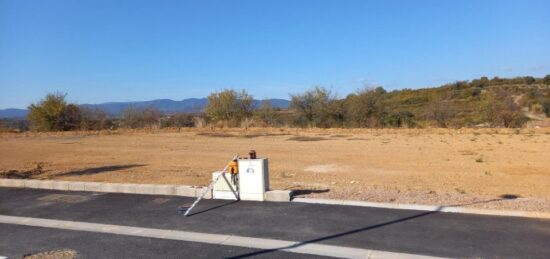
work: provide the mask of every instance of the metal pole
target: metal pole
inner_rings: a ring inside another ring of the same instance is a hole
[[[188,208],[184,214],[184,216],[188,216],[188,215],[193,208],[200,202],[206,194],[221,177],[228,168],[229,166],[229,162],[221,172],[222,173],[212,181],[202,192],[192,205]],[[238,155],[235,155],[231,161],[232,161],[238,158]]]

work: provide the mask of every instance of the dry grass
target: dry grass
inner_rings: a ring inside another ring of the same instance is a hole
[[[36,172],[36,165],[41,164],[40,173],[27,174],[32,178],[90,181],[206,185],[213,171],[221,169],[227,160],[237,153],[245,155],[252,148],[260,155],[269,157],[272,189],[298,189],[300,194],[317,197],[379,201],[442,204],[457,204],[472,203],[479,207],[550,211],[550,129],[524,129],[520,131],[504,129],[462,129],[458,130],[440,129],[288,129],[229,129],[212,131],[203,129],[169,129],[165,130],[44,133],[0,133],[0,172]],[[519,199],[499,199],[503,195],[515,195]]]

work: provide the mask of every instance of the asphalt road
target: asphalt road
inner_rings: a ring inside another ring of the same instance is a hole
[[[238,257],[249,254],[257,254],[257,258],[287,258],[291,259],[308,258],[329,258],[327,257],[316,256],[276,251],[272,253],[257,253],[261,250],[229,246],[215,245],[192,242],[126,236],[54,229],[34,227],[0,224],[0,256],[11,258],[21,258],[26,255],[30,255],[47,251],[58,251],[64,249],[70,249],[78,252],[78,258],[111,258],[115,259],[124,258],[217,258]]]
[[[176,213],[177,207],[190,205],[194,199],[183,197],[52,191],[31,189],[0,188],[0,214],[4,215],[75,221],[210,233],[296,241],[405,253],[445,257],[490,258],[550,258],[550,220],[403,210],[299,203],[237,202],[218,200],[203,200],[188,218]],[[71,245],[76,250],[80,249],[93,257],[96,248],[103,247],[99,240],[113,240],[113,246],[106,253],[116,256],[134,252],[141,255],[154,255],[162,251],[168,251],[175,256],[193,252],[203,253],[210,258],[239,255],[249,255],[271,257],[299,257],[304,255],[273,251],[260,251],[251,249],[134,237],[7,225],[0,225],[0,257],[3,250],[12,253],[26,253],[27,244],[41,243],[42,233],[58,233],[49,245]],[[67,238],[63,235],[72,235],[76,238]],[[156,244],[150,247],[146,246],[149,242]]]

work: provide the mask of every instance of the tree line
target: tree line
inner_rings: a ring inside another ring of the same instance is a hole
[[[460,81],[434,88],[396,90],[388,92],[382,87],[364,88],[342,98],[329,89],[322,87],[314,87],[303,92],[290,95],[290,105],[288,109],[277,109],[272,107],[268,101],[264,101],[259,107],[255,107],[253,97],[245,90],[228,89],[211,93],[208,97],[208,104],[202,113],[190,114],[182,113],[164,114],[155,107],[138,108],[130,106],[125,109],[120,117],[111,117],[102,110],[83,107],[66,101],[66,94],[56,93],[49,94],[43,99],[29,106],[28,126],[31,130],[45,131],[95,130],[126,128],[203,127],[208,125],[212,127],[310,127],[333,128],[436,127],[469,127],[473,126],[496,127],[522,127],[529,119],[525,116],[526,112],[545,114],[550,118],[550,75],[543,78],[523,77],[505,79],[484,77],[470,81]]]

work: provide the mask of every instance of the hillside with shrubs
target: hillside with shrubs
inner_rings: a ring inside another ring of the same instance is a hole
[[[156,106],[142,107],[127,106],[120,116],[114,117],[99,109],[66,102],[66,94],[56,93],[49,94],[42,100],[29,106],[27,120],[16,120],[4,119],[0,120],[0,129],[14,131],[49,131],[100,130],[124,128],[209,127],[308,127],[331,128],[377,128],[400,127],[413,128],[436,127],[495,127],[518,128],[523,127],[530,121],[548,121],[550,116],[550,74],[541,79],[528,76],[508,79],[483,77],[469,81],[459,81],[432,88],[414,89],[405,89],[388,91],[382,87],[365,88],[343,97],[339,96],[332,90],[322,87],[314,87],[304,92],[290,94],[290,104],[288,109],[272,107],[268,101],[259,103],[245,90],[238,91],[229,89],[209,94],[207,107],[201,111],[192,113],[171,113],[161,112]]]

